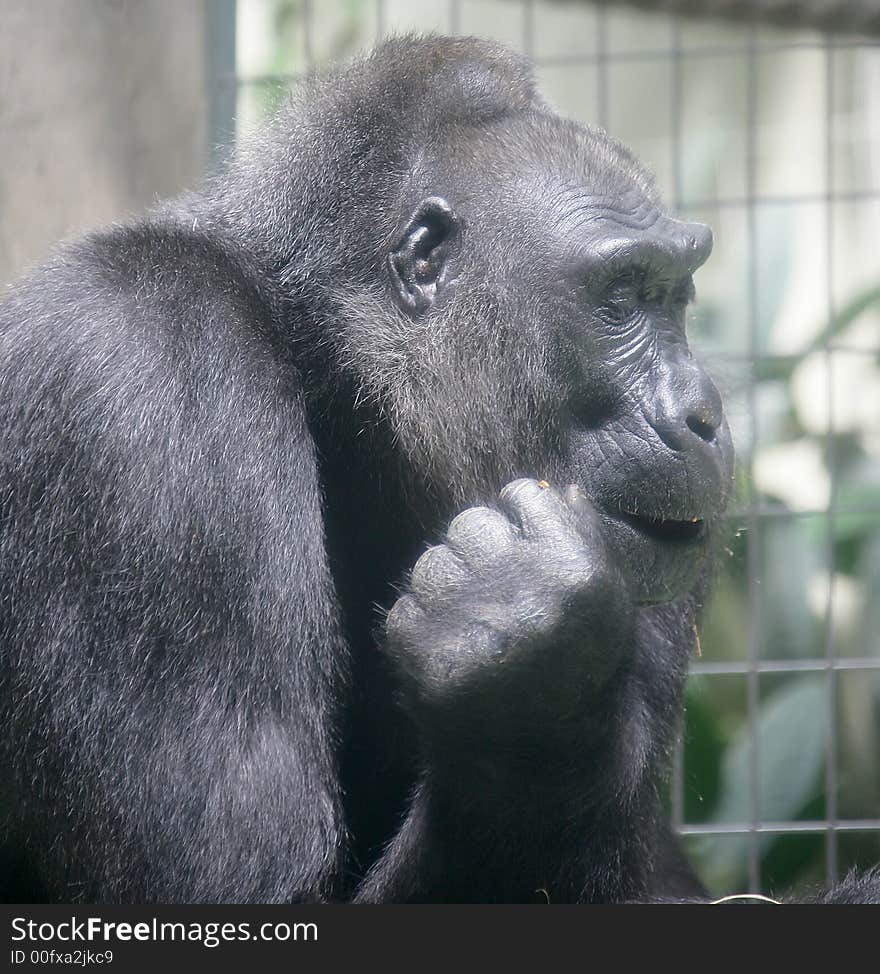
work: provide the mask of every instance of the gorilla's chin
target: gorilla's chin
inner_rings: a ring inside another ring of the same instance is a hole
[[[710,530],[706,521],[668,521],[624,515],[603,514],[610,544],[615,548],[618,563],[633,602],[645,605],[669,602],[687,593],[693,586],[705,562],[709,549]]]

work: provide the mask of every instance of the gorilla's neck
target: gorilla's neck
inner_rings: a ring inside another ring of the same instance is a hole
[[[356,423],[352,427],[328,426],[317,418],[312,428],[318,452],[325,511],[326,540],[336,583],[340,588],[340,602],[372,617],[371,630],[377,621],[376,606],[388,609],[396,597],[395,589],[415,562],[428,540],[424,514],[414,509],[399,478],[395,477],[396,460],[390,453],[390,446],[382,430],[368,430]],[[359,632],[366,618],[351,621]]]

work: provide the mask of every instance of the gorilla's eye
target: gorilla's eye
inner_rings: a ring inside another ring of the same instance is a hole
[[[611,320],[622,321],[630,318],[640,311],[661,310],[680,311],[694,299],[695,293],[691,275],[674,281],[652,273],[644,268],[632,267],[612,279],[604,288],[600,309],[603,316]]]
[[[602,298],[601,309],[604,316],[620,320],[631,317],[644,303],[644,290],[645,280],[644,275],[638,268],[631,268],[613,279],[605,288]]]

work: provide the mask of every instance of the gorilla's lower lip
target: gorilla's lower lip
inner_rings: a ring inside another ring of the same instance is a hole
[[[639,515],[623,511],[620,515],[621,519],[654,540],[670,543],[686,543],[699,541],[703,536],[705,528],[705,522],[701,519],[696,517],[683,520],[673,520],[643,515]]]

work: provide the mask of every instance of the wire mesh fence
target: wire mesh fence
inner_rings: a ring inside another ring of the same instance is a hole
[[[493,36],[533,58],[542,89],[563,113],[602,127],[632,146],[654,171],[672,209],[714,225],[717,253],[697,278],[700,298],[690,323],[692,342],[710,359],[727,390],[739,455],[740,488],[730,516],[730,549],[702,640],[703,657],[693,661],[684,744],[676,757],[671,793],[672,815],[705,879],[722,893],[737,885],[764,891],[798,880],[834,881],[849,866],[880,860],[880,284],[880,49],[867,4],[842,4],[833,18],[820,2],[714,5],[717,13],[738,13],[739,21],[685,17],[701,4],[656,3],[654,14],[611,3],[487,0],[410,3],[381,0],[316,4],[307,0],[238,0],[236,60],[214,74],[219,99],[235,94],[240,135],[312,66],[366,47],[388,33],[415,29]],[[227,31],[217,35],[229,50],[233,3],[226,2]]]

